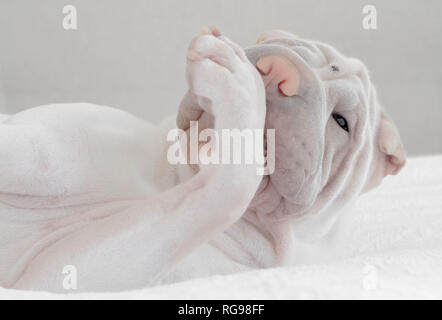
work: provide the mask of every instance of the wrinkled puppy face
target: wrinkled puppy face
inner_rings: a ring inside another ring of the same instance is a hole
[[[273,211],[278,217],[297,216],[309,213],[316,213],[338,208],[355,196],[379,184],[384,176],[397,173],[405,162],[405,154],[397,129],[387,115],[382,111],[365,67],[360,61],[342,55],[330,46],[317,42],[302,40],[289,33],[277,30],[263,34],[255,46],[246,49],[247,56],[262,74],[266,89],[267,108],[266,129],[275,129],[275,172],[269,177],[265,178],[251,206],[257,210],[265,205],[263,201],[272,203]]]

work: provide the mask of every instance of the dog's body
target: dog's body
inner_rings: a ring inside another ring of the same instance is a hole
[[[16,166],[18,159],[4,160],[2,176],[1,231],[1,241],[6,250],[2,251],[1,276],[3,284],[21,288],[32,287],[50,290],[62,289],[62,280],[53,282],[53,287],[39,281],[48,281],[46,276],[39,278],[28,267],[34,263],[36,270],[44,271],[47,267],[42,267],[33,261],[52,245],[78,230],[82,230],[89,221],[97,221],[118,212],[122,212],[142,199],[149,199],[173,187],[195,174],[189,166],[173,166],[167,162],[166,155],[170,142],[166,141],[168,131],[175,127],[175,118],[169,118],[158,126],[154,126],[127,113],[107,107],[88,104],[76,103],[74,104],[51,105],[34,108],[5,120],[4,124],[14,126],[23,133],[28,126],[26,120],[32,121],[34,127],[27,137],[29,143],[40,142],[38,160],[25,163],[34,167],[24,170]],[[204,261],[218,265],[214,272],[222,270],[221,266],[230,260],[213,246],[203,244]],[[89,263],[76,265],[76,258],[66,257],[62,264],[76,266],[79,270],[79,289],[88,288],[92,283],[82,279],[82,271]],[[203,268],[183,270],[182,278],[193,276],[187,272],[207,274],[202,265],[198,263]],[[126,267],[122,267],[121,282],[132,276]],[[137,287],[151,283],[150,276],[146,271],[146,280],[133,285]],[[53,269],[53,276],[63,279],[62,268]],[[94,271],[104,275],[109,265],[102,264],[103,269]],[[158,201],[175,201],[172,191],[170,196]],[[164,244],[159,241],[157,252],[161,254]],[[163,224],[174,225],[167,221],[166,211]],[[121,260],[122,265],[137,263]],[[25,150],[32,153],[35,149],[30,146]],[[143,250],[135,243],[136,251]],[[174,273],[171,277],[177,278],[182,277]],[[56,137],[47,131],[57,132]],[[60,150],[60,154],[52,154],[56,150]],[[27,273],[31,274],[30,279],[26,280]],[[170,281],[161,277],[160,281]],[[131,226],[126,231],[130,234]],[[66,123],[72,124],[65,128]],[[123,222],[128,217],[122,217]],[[14,239],[13,244],[8,241]],[[12,168],[7,165],[14,164]]]
[[[338,99],[331,86],[317,82],[334,76],[312,74],[313,68],[307,58],[289,60],[281,46],[275,49],[275,38],[293,41],[293,36],[279,32],[268,34],[261,40],[272,52],[264,54],[252,49],[248,60],[241,48],[213,30],[193,40],[190,47],[187,73],[190,91],[183,100],[177,120],[179,127],[187,131],[189,120],[201,120],[207,126],[220,129],[269,128],[276,128],[276,172],[263,178],[256,174],[256,165],[172,165],[166,159],[170,142],[166,141],[167,134],[176,124],[171,118],[157,127],[117,109],[87,104],[46,105],[5,117],[0,126],[0,283],[4,286],[18,288],[63,291],[64,266],[74,265],[78,273],[78,288],[82,290],[123,290],[206,275],[235,272],[252,268],[273,266],[291,262],[295,252],[292,225],[288,218],[303,216],[308,213],[319,223],[324,223],[326,212],[335,211],[351,198],[378,183],[385,174],[396,172],[404,163],[404,155],[394,127],[385,129],[381,122],[392,123],[381,112],[371,92],[366,94],[374,101],[362,103],[364,112],[355,113],[361,130],[357,131],[356,124],[348,124],[357,134],[351,147],[345,147],[346,138],[334,122],[323,121],[325,114],[335,114],[328,107],[331,99]],[[308,120],[305,110],[294,116],[309,121],[309,127],[316,128],[314,137],[306,142],[300,134],[297,148],[286,143],[288,129],[283,118],[291,111],[283,103],[302,99],[318,120]],[[304,148],[309,160],[294,157],[293,149]],[[370,92],[368,79],[362,74],[362,88]],[[302,176],[291,166],[296,163],[296,167],[304,166]],[[310,147],[312,139],[319,141],[318,146]],[[357,68],[346,72],[360,73],[365,71]],[[264,75],[264,82],[256,69],[255,64]],[[280,122],[284,130],[278,134]],[[387,143],[381,138],[388,134]],[[277,70],[277,63],[285,68]]]

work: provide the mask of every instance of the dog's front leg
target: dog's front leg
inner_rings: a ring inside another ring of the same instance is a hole
[[[195,248],[229,227],[241,217],[255,193],[261,179],[257,174],[257,164],[223,164],[202,165],[198,173],[190,179],[168,191],[148,200],[116,202],[97,207],[97,216],[112,212],[103,218],[83,222],[60,231],[45,243],[36,244],[34,256],[23,273],[16,276],[19,280],[12,279],[15,288],[39,289],[54,291],[63,291],[63,281],[66,276],[62,272],[65,266],[73,265],[77,273],[78,290],[118,290],[138,288],[156,283],[183,257]],[[198,100],[202,109],[213,117],[215,130],[228,129],[263,129],[265,116],[265,106],[264,87],[259,74],[246,58],[242,49],[214,31],[196,37],[189,48],[187,73],[190,91]]]

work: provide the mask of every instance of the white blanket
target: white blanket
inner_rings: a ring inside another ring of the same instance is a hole
[[[381,187],[359,198],[354,209],[347,210],[329,236],[312,250],[313,253],[325,253],[326,258],[315,260],[320,262],[289,267],[254,271],[238,274],[198,279],[175,284],[150,288],[138,291],[108,294],[77,294],[61,295],[0,289],[0,298],[50,298],[61,299],[68,298],[83,299],[87,298],[138,299],[298,299],[311,298],[317,299],[350,298],[362,299],[367,298],[442,298],[442,156],[411,158],[399,176],[386,179]]]

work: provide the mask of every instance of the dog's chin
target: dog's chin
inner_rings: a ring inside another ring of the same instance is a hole
[[[276,168],[272,174],[264,176],[260,185],[249,207],[255,211],[265,214],[271,214],[296,217],[301,216],[309,212],[316,200],[318,195],[318,176],[306,176],[304,169],[299,168]],[[266,130],[264,130],[264,156],[267,157],[267,143]],[[280,154],[279,156],[286,157],[286,154]],[[278,152],[285,152],[283,149]]]
[[[317,195],[315,194],[307,199],[298,198],[296,203],[286,198],[278,189],[272,181],[271,176],[264,176],[260,185],[256,193],[249,206],[250,209],[262,216],[275,217],[273,218],[296,217],[301,216],[309,212],[315,202]]]

